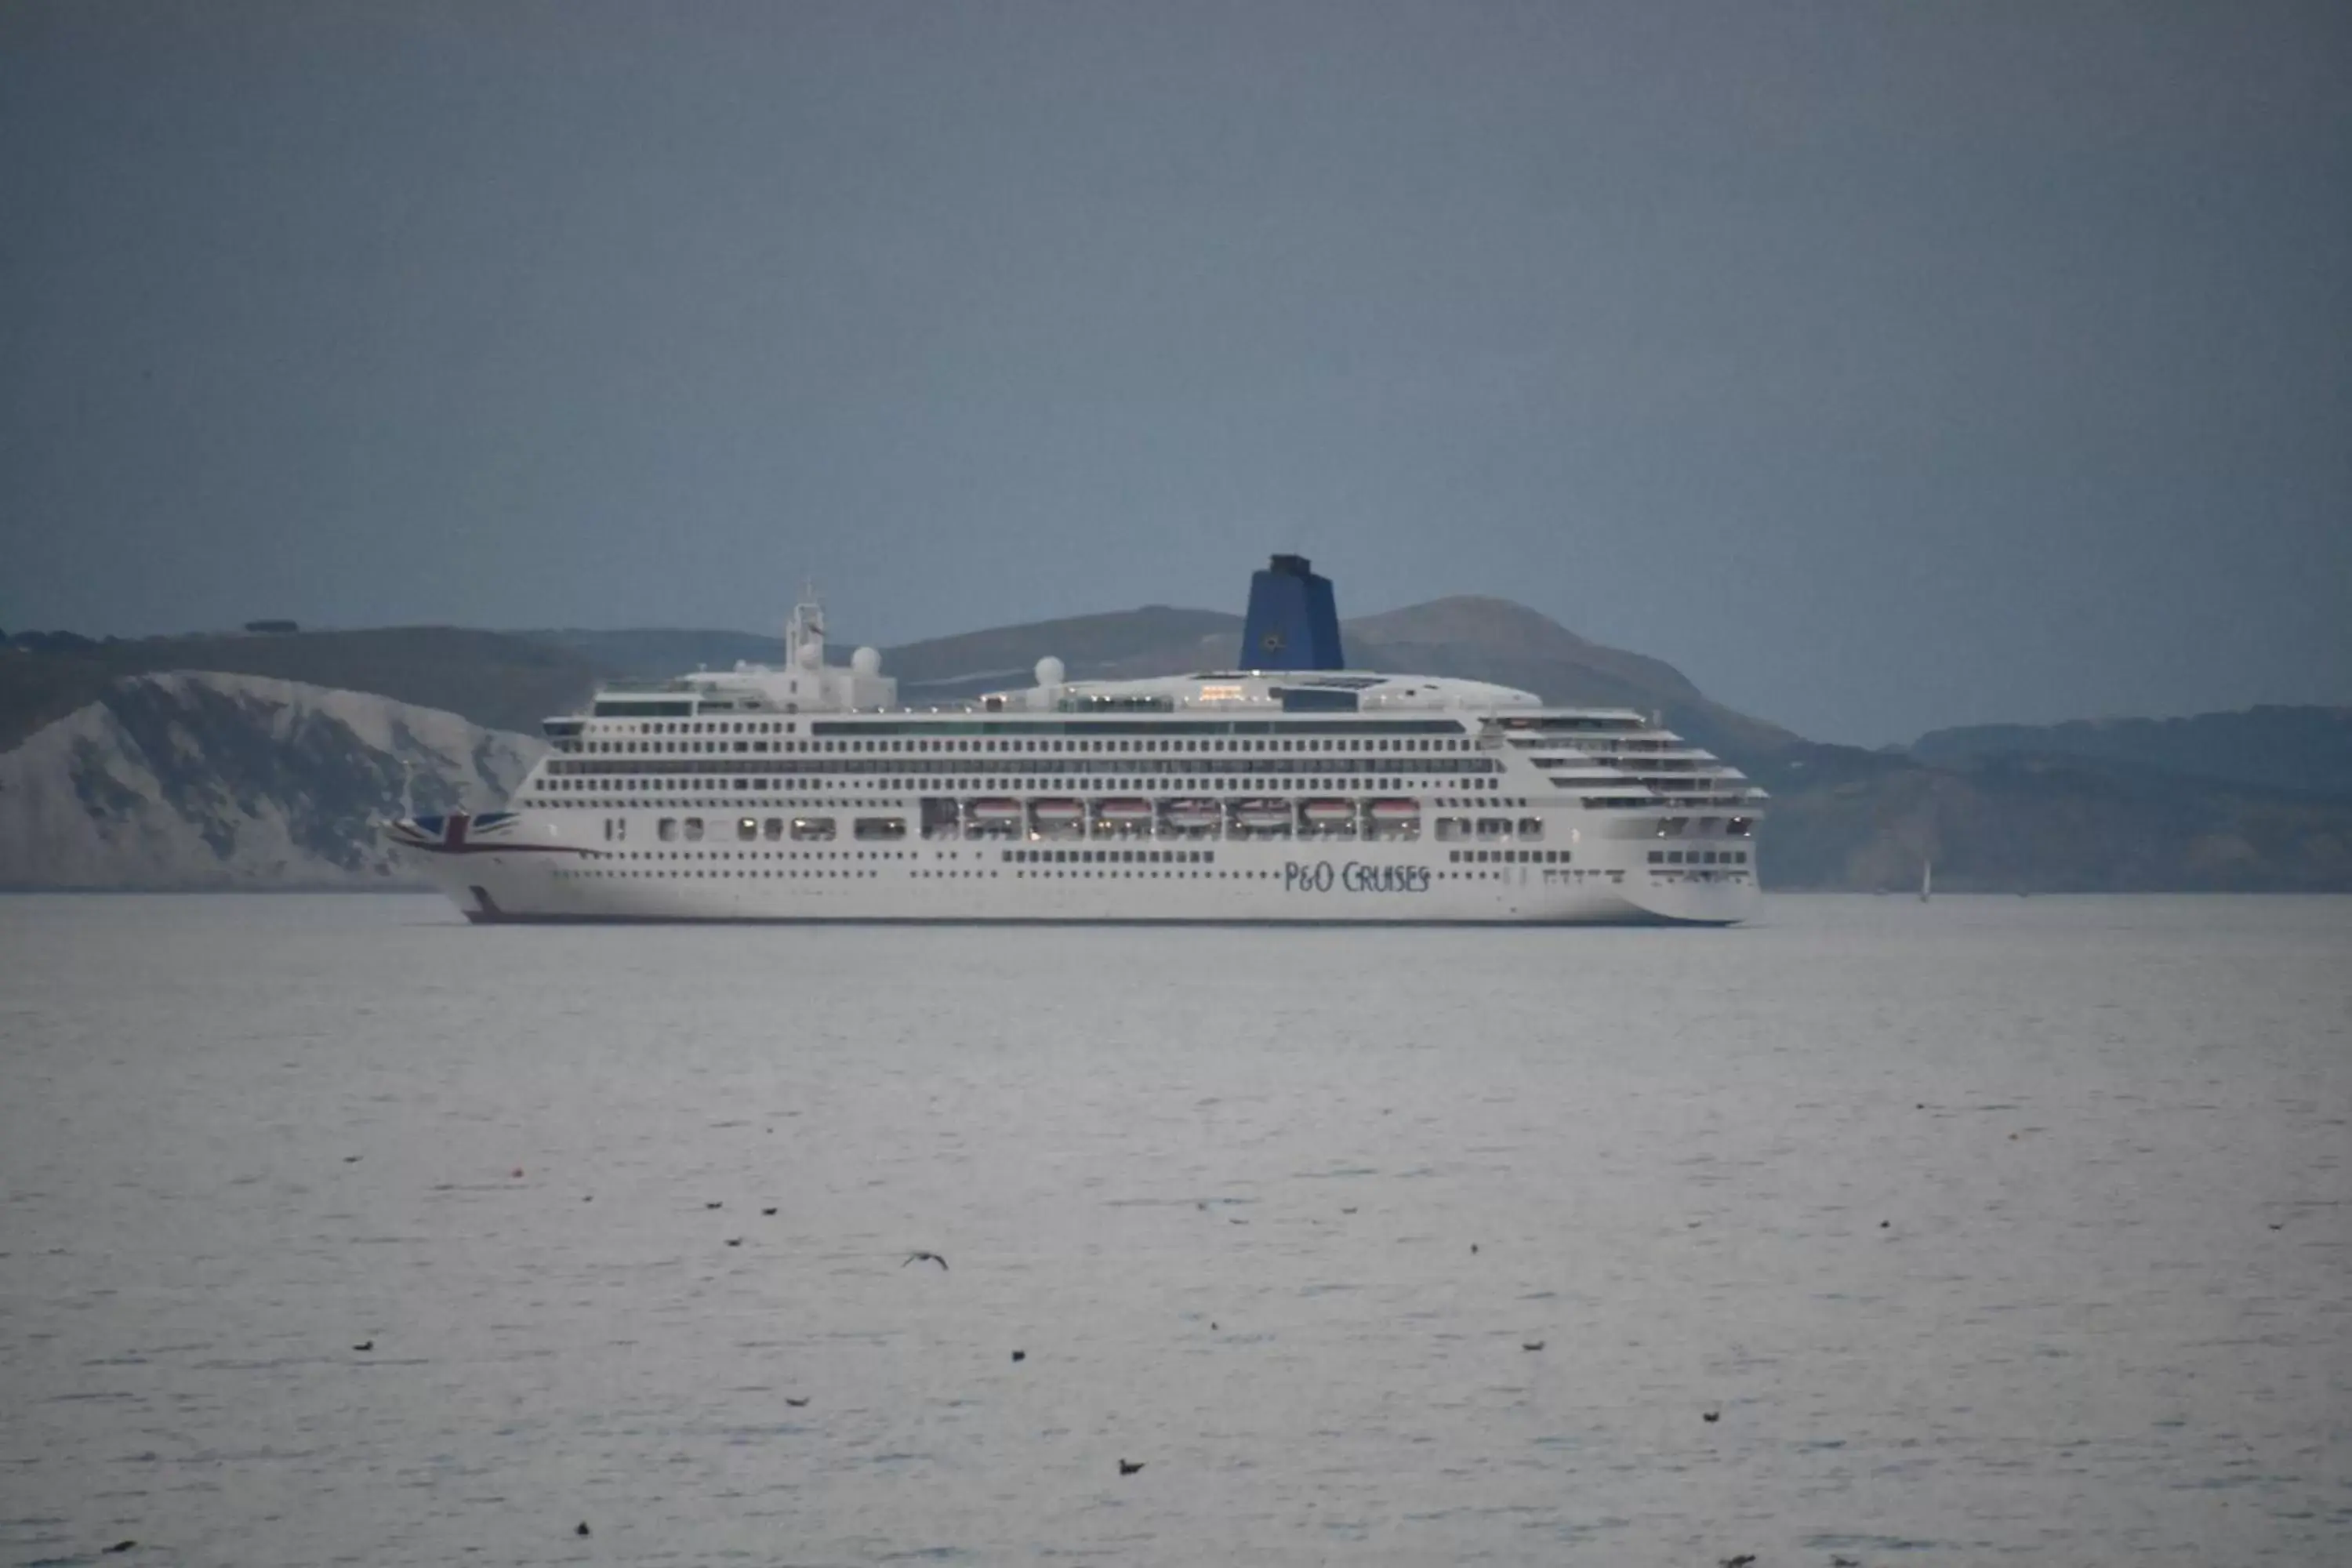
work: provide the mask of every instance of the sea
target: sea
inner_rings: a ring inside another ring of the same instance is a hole
[[[435,1563],[1675,1564],[2333,1564],[2352,1554],[2352,899],[1769,896],[1759,922],[1732,930],[682,927],[474,928],[428,896],[110,896],[0,898],[0,1563],[264,1565]]]

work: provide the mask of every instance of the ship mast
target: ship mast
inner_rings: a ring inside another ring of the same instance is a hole
[[[824,640],[822,607],[813,583],[804,583],[803,596],[793,608],[787,625],[785,638],[787,663],[814,669],[823,666]]]

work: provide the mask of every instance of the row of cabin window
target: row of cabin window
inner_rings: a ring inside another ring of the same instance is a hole
[[[859,841],[884,842],[904,839],[908,831],[906,818],[898,816],[855,817],[851,836]],[[785,818],[741,816],[735,821],[735,837],[738,842],[779,841],[785,837],[788,828]],[[663,841],[699,842],[706,837],[706,820],[699,816],[678,818],[664,816],[656,822],[656,837]],[[789,836],[795,841],[830,841],[837,836],[835,817],[793,817],[789,823]],[[608,840],[626,839],[626,819],[617,818],[605,822],[605,836]]]
[[[1516,863],[1567,864],[1571,861],[1571,852],[1565,850],[1526,850],[1507,849],[1482,850],[1455,850],[1449,852],[1449,860],[1454,863],[1485,863],[1495,862]]]
[[[1686,852],[1682,850],[1652,850],[1648,852],[1648,862],[1653,865],[1710,864],[1746,865],[1749,857],[1745,850],[1703,851],[1694,849]]]
[[[634,860],[709,860],[713,861],[758,860],[919,860],[924,852],[913,849],[706,849],[615,851],[608,858]],[[933,850],[932,858],[961,858],[961,851],[945,854]],[[984,851],[973,850],[973,858],[982,858]],[[727,842],[721,837],[712,842]]]
[[[552,875],[566,879],[631,878],[659,879],[871,879],[882,876],[879,870],[853,868],[665,868],[657,869],[558,868]],[[1278,874],[1267,869],[1200,870],[1179,872],[1118,872],[1119,876],[1213,877],[1220,879],[1270,879]],[[988,868],[948,869],[910,869],[909,875],[919,878],[994,879],[1001,873]],[[1622,883],[1624,874],[1621,869],[1584,871],[1579,868],[1571,874],[1580,880],[1588,878]],[[1434,872],[1435,877],[1450,879],[1498,879],[1500,871]],[[1111,877],[1111,871],[1015,872],[1019,876]]]
[[[532,802],[533,808],[576,807],[597,810],[633,806],[642,808],[656,803],[604,798],[617,791],[639,788],[651,792],[694,787],[684,781],[646,781],[601,784],[588,780],[541,781],[534,788],[592,791],[601,798]],[[1440,838],[1513,837],[1514,826],[1507,818],[1479,818],[1474,830],[1469,818],[1441,817],[1436,820]],[[1428,803],[1439,808],[1474,805],[1526,806],[1531,803],[1523,798],[1473,802],[1441,798]],[[1543,822],[1538,817],[1520,818],[1515,835],[1535,840],[1543,837]],[[806,802],[834,809],[864,805],[882,805],[891,803],[851,799]],[[604,829],[607,839],[625,837],[625,818],[607,820]],[[763,781],[762,789],[805,787],[802,781]],[[724,802],[691,800],[657,802],[667,805],[726,805]],[[735,790],[753,794],[752,781],[734,780]],[[881,781],[893,787],[911,787],[898,781]],[[725,780],[703,781],[723,789]],[[685,819],[688,823],[699,825],[701,817]],[[665,818],[661,821],[675,826],[677,819]],[[698,837],[701,830],[698,826],[691,830]],[[1222,804],[1240,805],[1238,799]],[[802,804],[786,800],[785,805]]]
[[[1531,738],[1521,732],[1512,731],[1508,742],[1518,749],[1544,749],[1549,746],[1566,745],[1583,754],[1599,755],[1621,752],[1658,752],[1694,749],[1682,738],[1623,739],[1594,739],[1581,736],[1568,742],[1548,741],[1540,737]]]
[[[1514,821],[1502,817],[1483,817],[1475,819],[1456,816],[1440,816],[1434,820],[1434,837],[1442,841],[1475,837],[1485,839],[1517,837],[1528,840],[1540,840],[1544,835],[1544,819],[1529,816]]]
[[[771,734],[796,732],[796,723],[767,721],[714,721],[694,722],[654,721],[619,727],[641,734]]]
[[[1499,773],[1506,768],[1502,760],[1486,757],[1286,757],[1217,758],[1175,757],[1146,761],[1131,758],[1051,758],[1025,755],[988,758],[914,759],[861,756],[836,761],[793,760],[748,762],[736,755],[721,761],[664,757],[634,763],[559,762],[549,764],[553,770],[572,773],[657,772],[667,768],[717,773],[742,766],[772,772],[952,773],[968,770],[1001,775],[1024,772],[1163,774],[1190,772],[1259,773],[1286,771],[1325,773],[1395,772],[1432,773]]]
[[[1203,850],[1057,850],[1017,849],[1000,852],[1006,863],[1073,863],[1214,864],[1215,851]]]
[[[1386,773],[1454,775],[1501,773],[1503,763],[1489,757],[1335,757],[1108,759],[1053,759],[1031,757],[925,759],[874,758],[821,761],[795,758],[788,762],[751,761],[731,757],[719,761],[663,757],[633,762],[560,761],[548,764],[553,772],[572,775],[629,775],[667,770],[722,773],[740,768],[786,773],[866,774],[894,772],[945,776],[967,771],[1003,775],[1036,772],[1078,774],[1165,776],[1186,773],[1257,775],[1292,772],[1335,775]]]
[[[836,820],[829,816],[808,816],[757,818],[746,816],[735,820],[735,837],[739,842],[780,841],[788,834],[795,841],[829,841],[836,837]],[[1482,839],[1511,838],[1532,841],[1544,837],[1544,824],[1541,818],[1476,818],[1442,816],[1435,819],[1435,837],[1441,840],[1456,840],[1475,836]],[[903,816],[863,816],[853,819],[852,837],[863,842],[893,841],[906,837],[907,823]],[[702,842],[709,831],[703,816],[658,818],[656,836],[662,841]],[[603,826],[607,841],[626,841],[627,818],[607,818]],[[1683,864],[1684,851],[1650,851],[1651,863]],[[1724,851],[1724,863],[1745,864],[1745,852]],[[1716,863],[1717,851],[1706,851],[1703,863]],[[1701,851],[1690,851],[1691,863],[1701,863]],[[1566,861],[1566,852],[1559,852],[1559,860]],[[1463,852],[1455,851],[1453,858],[1460,860]]]
[[[1436,836],[1442,839],[1517,837],[1540,840],[1544,833],[1542,818],[1520,818],[1515,827],[1508,818],[1478,818],[1474,828],[1471,818],[1440,817],[1436,819]],[[536,789],[593,790],[600,798],[533,802],[534,808],[573,807],[594,809],[648,805],[649,802],[605,799],[616,786],[612,784],[596,785],[592,780],[541,782]],[[1526,807],[1529,803],[1524,798],[1475,802],[1438,799],[1429,804],[1443,808],[1477,805]],[[644,788],[653,791],[690,788],[684,781],[641,781],[635,784],[619,784],[619,789]],[[607,840],[626,838],[626,818],[607,819],[603,827]],[[903,837],[903,818],[859,818],[859,826],[877,822],[898,821],[902,831],[895,835],[880,828],[860,837]],[[834,800],[807,803],[836,809],[864,805],[883,805],[881,801]],[[665,840],[676,837],[680,819],[664,817],[656,828]],[[690,838],[699,839],[704,830],[701,817],[684,818],[686,831]],[[767,837],[778,837],[780,818],[769,818],[763,826]],[[802,787],[793,781],[769,781],[764,787]],[[754,821],[748,817],[738,820],[738,837],[758,837],[743,831],[743,825]],[[751,781],[735,780],[736,790],[751,794]],[[663,805],[725,805],[720,802],[659,802]],[[808,837],[832,837],[829,832],[819,834],[813,831]],[[899,788],[908,787],[898,781],[886,781]],[[722,787],[724,781],[706,781]],[[823,817],[810,822],[831,821]],[[1240,805],[1239,800],[1223,804]]]
[[[1099,740],[1015,742],[1004,741],[800,741],[773,742],[741,741],[728,742],[692,742],[660,744],[633,741],[586,740],[560,742],[558,750],[605,753],[744,752],[882,753],[1004,752],[1024,754],[1072,752],[1146,753],[1344,752],[1369,752],[1455,751],[1469,749],[1468,740],[1367,738],[1332,740],[1202,742]]]
[[[1304,779],[1270,773],[1204,783],[1160,778],[1118,781],[1119,787],[1147,790],[1227,789],[1339,789],[1360,787],[1400,790],[1423,787],[1487,789],[1499,788],[1499,779],[1450,775],[1438,779],[1409,779],[1393,775],[1377,778],[1369,785],[1350,784],[1339,773]],[[616,789],[661,791],[724,786],[725,773],[684,779],[648,773],[593,771],[593,765],[553,763],[551,768],[579,766],[592,771],[543,775],[530,786],[536,792],[608,794]],[[1063,775],[1044,783],[1017,780],[1010,776],[972,779],[886,778],[862,773],[841,782],[905,791],[950,789],[1101,788],[1106,781]],[[818,788],[832,781],[790,773],[734,779],[735,790]]]

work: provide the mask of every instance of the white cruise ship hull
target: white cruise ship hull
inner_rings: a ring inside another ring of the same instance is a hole
[[[1325,843],[1276,840],[1044,846],[967,841],[806,850],[754,845],[630,852],[571,839],[572,823],[552,813],[499,815],[481,820],[505,831],[479,841],[422,844],[423,833],[400,833],[422,871],[475,922],[855,922],[1731,924],[1753,918],[1759,898],[1753,872],[1661,871],[1647,865],[1643,840],[1586,845],[1569,865],[1460,858],[1478,852],[1430,843]]]

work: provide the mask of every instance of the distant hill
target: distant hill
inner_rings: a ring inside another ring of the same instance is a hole
[[[1990,725],[1939,730],[1922,736],[1908,748],[1910,755],[1933,764],[1965,765],[2001,756],[2070,757],[2241,785],[2291,796],[2352,797],[2352,708],[2261,706],[2250,710],[2172,719],[2107,719],[2042,726]]]
[[[1771,755],[1752,771],[1771,793],[1758,856],[1768,888],[1858,890],[1915,889],[1925,861],[1933,861],[1936,888],[1948,892],[2291,891],[2352,890],[2352,799],[2322,799],[2071,757],[1994,755],[1953,767],[1930,766],[1905,754],[1806,744]]]
[[[1677,669],[1661,660],[1588,641],[1538,613],[1506,599],[1459,595],[1347,622],[1349,661],[1374,668],[1421,671],[1496,682],[1533,691],[1549,701],[1561,704],[1619,707],[1661,715],[1671,729],[1743,766],[1801,741],[1800,736],[1710,700]]]
[[[522,632],[510,635],[524,640],[562,649],[614,678],[666,679],[705,668],[726,669],[740,662],[775,664],[783,658],[782,639],[750,633],[667,628],[648,628],[612,631],[569,629]]]
[[[577,708],[609,670],[586,656],[532,638],[462,628],[427,626],[269,635],[210,634],[94,643],[61,651],[0,650],[0,752],[13,746],[39,727],[91,703],[124,677],[173,670],[205,670],[266,677],[385,697],[407,704],[455,713],[488,728],[536,735],[541,718]]]
[[[1031,683],[1035,661],[1049,655],[1061,659],[1071,679],[1120,679],[1230,666],[1242,625],[1240,616],[1219,612],[1152,605],[1137,609],[1003,627],[922,641],[886,650],[884,670],[897,673],[909,700],[964,695]]]

